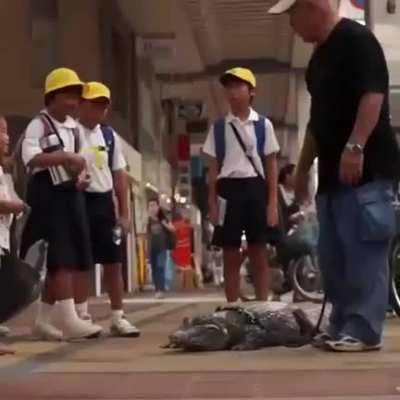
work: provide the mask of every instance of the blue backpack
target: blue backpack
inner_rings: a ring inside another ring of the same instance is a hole
[[[114,132],[112,128],[107,125],[103,125],[102,124],[101,129],[106,146],[106,148],[108,155],[108,165],[111,172],[113,169],[113,161],[114,155],[115,141]]]
[[[226,151],[225,122],[226,122],[225,118],[217,120],[214,124],[214,135],[216,154],[216,158],[221,169],[225,158]],[[260,157],[264,166],[265,155],[264,150],[266,138],[265,132],[266,124],[266,118],[260,115],[259,120],[254,122],[255,131],[257,142],[257,150]]]

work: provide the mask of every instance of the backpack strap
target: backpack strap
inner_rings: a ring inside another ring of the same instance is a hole
[[[76,128],[72,128],[72,132],[74,137],[74,147],[75,153],[79,153],[81,149],[81,143],[79,129],[78,127],[74,127]]]
[[[56,127],[53,122],[48,115],[44,113],[40,113],[37,118],[41,120],[44,127],[44,136],[47,136],[53,133],[57,135],[61,143],[63,148],[65,147],[64,142],[59,133]],[[72,133],[74,137],[74,151],[75,153],[79,153],[81,147],[79,130],[76,126],[75,128],[72,128]]]
[[[257,148],[260,158],[263,159],[265,158],[265,151],[264,151],[266,139],[266,118],[260,115],[258,120],[254,121],[255,131],[257,142]]]
[[[224,118],[217,120],[214,124],[214,137],[216,156],[218,162],[219,168],[220,169],[221,169],[225,158],[226,147],[225,128],[225,118]]]
[[[113,169],[113,163],[115,144],[115,138],[113,129],[109,126],[107,125],[103,125],[102,124],[101,129],[106,146],[107,151],[108,155],[108,165],[111,172]]]
[[[266,180],[265,161],[266,157],[265,154],[266,132],[266,119],[265,117],[260,115],[258,121],[254,121],[255,132],[256,136],[257,144],[257,150],[262,163],[264,174]]]
[[[47,136],[51,134],[55,134],[58,138],[61,144],[62,148],[65,148],[65,144],[52,120],[51,119],[48,115],[44,113],[40,113],[38,116],[42,122],[44,126],[44,135]]]
[[[42,122],[44,129],[44,136],[48,136],[53,133],[58,134],[58,132],[53,132],[53,127],[51,126],[48,117],[43,113],[39,113],[36,118],[38,119]]]

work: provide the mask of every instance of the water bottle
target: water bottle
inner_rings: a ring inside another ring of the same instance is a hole
[[[52,181],[53,185],[58,185],[71,184],[74,180],[73,176],[69,172],[63,165],[53,166],[48,168]],[[44,136],[44,137],[40,139],[40,146],[43,152],[48,153],[63,150],[63,147],[59,137],[55,134]]]
[[[122,240],[122,228],[118,225],[114,227],[112,232],[113,236],[113,240],[114,244],[118,246],[121,244]]]

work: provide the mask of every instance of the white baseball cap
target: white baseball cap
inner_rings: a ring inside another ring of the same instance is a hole
[[[297,0],[281,0],[267,12],[270,14],[281,14],[286,12],[295,4]]]

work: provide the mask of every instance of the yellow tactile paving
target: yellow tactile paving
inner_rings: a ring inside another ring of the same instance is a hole
[[[58,350],[67,344],[66,343],[60,342],[52,342],[30,341],[22,341],[9,346],[16,350],[16,354],[8,356],[0,356],[0,368],[5,368],[14,366],[27,360],[42,354],[50,353]]]

